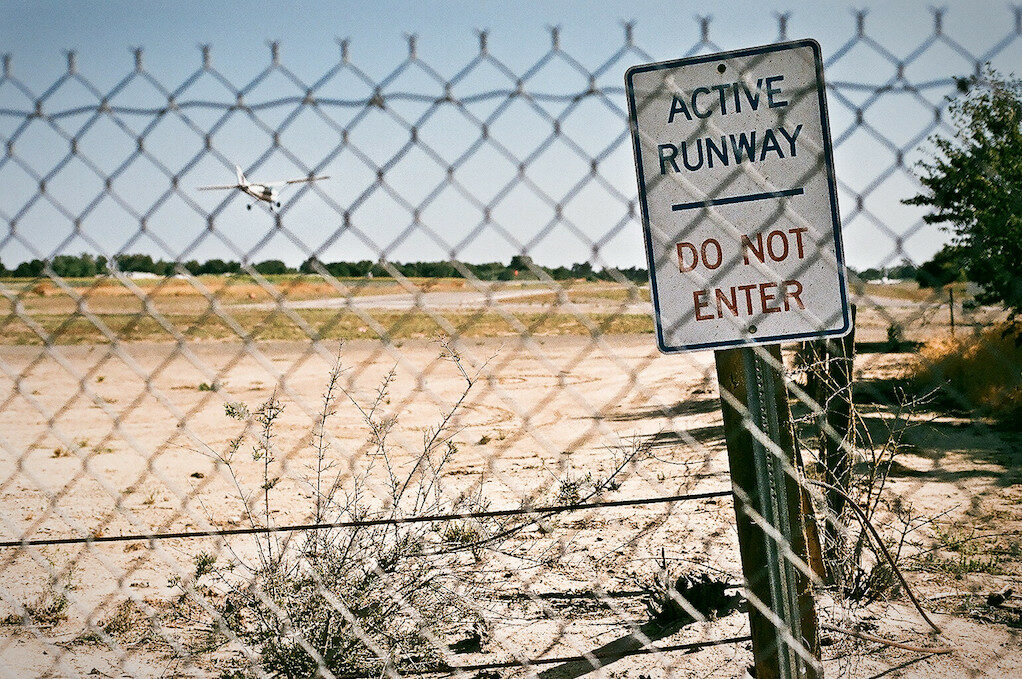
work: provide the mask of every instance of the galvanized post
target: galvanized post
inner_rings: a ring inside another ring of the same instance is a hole
[[[715,354],[733,488],[740,550],[749,601],[749,614],[757,679],[821,679],[823,675],[802,512],[802,499],[795,463],[795,444],[786,390],[780,370],[781,358],[779,346],[730,349]]]

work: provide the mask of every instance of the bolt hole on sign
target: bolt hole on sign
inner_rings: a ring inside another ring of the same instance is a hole
[[[626,74],[626,89],[659,350],[667,353],[844,335],[851,325],[820,47],[813,39],[790,42],[631,67]]]

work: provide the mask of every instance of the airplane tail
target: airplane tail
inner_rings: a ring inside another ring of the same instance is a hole
[[[236,172],[239,185],[244,185],[248,183],[243,172],[240,167],[241,166],[236,165]]]

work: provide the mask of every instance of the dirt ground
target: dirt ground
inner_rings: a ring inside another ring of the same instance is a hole
[[[243,402],[253,409],[275,394],[284,406],[278,442],[281,481],[272,521],[278,526],[310,519],[310,438],[337,343],[266,342],[246,347],[235,343],[80,345],[43,350],[28,346],[0,346],[3,509],[5,537],[62,537],[243,526],[245,509],[215,458],[245,426],[224,415],[224,403]],[[479,376],[457,418],[457,453],[448,472],[452,489],[478,488],[495,508],[557,502],[569,482],[608,474],[621,455],[640,441],[648,444],[607,499],[648,497],[730,489],[711,353],[662,357],[646,334],[602,337],[493,338],[463,341],[457,346],[468,373]],[[902,596],[851,611],[823,598],[823,618],[846,624],[850,620],[901,641],[952,646],[951,656],[927,656],[825,633],[828,676],[1020,676],[1022,659],[1019,619],[987,610],[985,594],[1020,585],[1020,443],[1018,435],[980,423],[919,412],[887,487],[920,515],[940,518],[912,535],[916,551],[936,547],[937,558],[907,572],[911,582],[946,633],[933,639]],[[716,499],[566,513],[524,532],[516,544],[523,551],[513,565],[506,559],[501,593],[525,601],[518,619],[496,622],[482,653],[459,656],[466,662],[565,656],[629,646],[631,630],[648,621],[641,592],[665,557],[673,572],[710,572],[740,583],[731,499]],[[231,647],[185,662],[161,645],[125,642],[118,653],[83,636],[86,621],[103,624],[127,596],[157,606],[174,599],[173,575],[190,572],[195,554],[204,550],[228,559],[230,551],[213,539],[50,547],[4,550],[2,567],[3,617],[46,594],[48,574],[72,587],[67,614],[51,625],[1,627],[0,664],[6,675],[203,676],[240,655]],[[433,340],[407,340],[388,345],[372,341],[348,341],[340,351],[344,387],[358,403],[368,403],[388,370],[397,371],[384,408],[397,418],[392,440],[411,457],[427,428],[459,397],[466,381]],[[614,660],[602,671],[612,676],[741,677],[751,658],[748,642]],[[736,609],[710,621],[656,633],[655,643],[666,646],[746,635],[747,617]],[[332,457],[359,460],[368,453],[367,433],[353,405],[341,403],[331,425]],[[858,377],[881,378],[901,372],[909,355],[863,354],[856,365]],[[242,486],[258,489],[262,464],[247,458],[238,466]],[[589,666],[564,661],[537,669],[545,676],[580,676]],[[881,426],[889,411],[864,406],[865,426]],[[993,536],[968,553],[961,547],[963,536]],[[243,555],[251,538],[236,537],[231,546]],[[557,559],[528,559],[557,548]]]
[[[571,503],[613,476],[601,498],[615,501],[730,490],[730,485],[712,353],[660,356],[650,334],[648,290],[603,283],[573,283],[557,294],[530,283],[478,289],[447,281],[413,296],[392,283],[367,285],[346,301],[334,288],[285,280],[293,308],[280,310],[263,287],[219,282],[217,297],[245,329],[270,312],[292,324],[269,336],[305,336],[302,323],[323,314],[339,330],[322,342],[264,339],[241,343],[231,328],[171,341],[166,326],[152,320],[128,342],[103,343],[95,324],[83,329],[63,325],[78,307],[73,295],[88,291],[87,308],[116,332],[136,311],[137,294],[110,286],[28,292],[0,351],[0,539],[112,536],[246,527],[253,520],[281,526],[312,520],[316,425],[330,368],[340,357],[343,393],[327,428],[327,457],[351,476],[367,469],[376,449],[358,406],[367,408],[391,370],[394,374],[377,414],[388,421],[395,465],[406,468],[467,386],[450,349],[474,382],[451,423],[455,450],[442,477],[449,495],[476,493],[492,509]],[[928,411],[924,404],[904,414],[863,390],[859,411],[860,467],[869,456],[864,441],[886,442],[891,429],[910,423],[898,445],[878,515],[913,588],[945,631],[934,638],[900,592],[853,606],[826,593],[818,600],[822,621],[916,644],[951,646],[952,655],[926,655],[824,632],[826,676],[1022,676],[1022,621],[1016,598],[992,608],[986,595],[1022,587],[1022,436],[978,419]],[[741,580],[731,498],[715,498],[566,512],[529,525],[477,563],[468,556],[463,566],[489,578],[486,642],[455,660],[469,664],[634,651],[636,630],[671,652],[608,659],[600,672],[611,677],[742,677],[752,659],[748,641],[692,648],[688,644],[745,636],[748,621],[738,600],[711,620],[664,627],[650,624],[647,589],[665,563],[671,576],[703,573],[728,582],[735,593]],[[223,563],[254,558],[256,542],[249,536],[2,549],[0,559],[0,676],[205,676],[249,662],[239,643],[194,652],[195,625],[180,610],[181,583],[204,553]],[[949,332],[949,309],[927,291],[899,285],[858,289],[856,383],[881,386],[906,372],[915,355],[885,353],[892,324],[912,343]],[[269,467],[250,455],[257,433],[224,411],[244,404],[251,413],[273,397],[282,405]],[[196,322],[209,298],[176,280],[152,300],[156,314],[172,327]],[[381,509],[389,484],[378,468],[366,476],[365,509]],[[591,671],[589,662],[551,661],[536,668],[543,677],[576,677]],[[994,309],[956,310],[959,333],[999,318]],[[24,318],[35,318],[47,332],[67,327],[56,347],[40,346]],[[445,350],[432,336],[451,318],[463,339]],[[276,479],[270,516],[257,513],[265,472]],[[218,460],[243,435],[232,476]],[[163,626],[159,640],[136,633],[152,616]],[[148,612],[139,619],[118,613],[129,598]],[[390,329],[390,340],[354,339],[373,335],[375,318]],[[99,641],[88,625],[118,630],[108,642]],[[415,313],[428,319],[433,328],[407,320]],[[193,613],[201,596],[185,597]]]

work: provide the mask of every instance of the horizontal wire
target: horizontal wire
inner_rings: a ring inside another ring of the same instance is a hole
[[[465,519],[490,518],[519,515],[549,514],[576,511],[592,508],[605,508],[657,504],[731,496],[733,492],[729,490],[636,499],[603,501],[499,510],[386,518],[278,526],[174,532],[109,536],[94,536],[70,538],[47,538],[0,541],[0,549],[33,546],[46,546],[176,539],[188,539],[322,530],[338,528],[351,528],[452,521]]]
[[[111,104],[106,101],[42,113],[36,110],[0,107],[0,116],[25,120],[38,118],[52,120],[101,112],[120,115],[143,116],[161,116],[175,110],[202,109],[218,111],[238,110],[243,111],[256,111],[294,105],[309,105],[339,108],[365,108],[386,100],[407,101],[436,105],[449,102],[454,103],[471,104],[493,100],[505,100],[521,97],[550,102],[574,102],[586,97],[604,95],[624,95],[624,87],[608,86],[582,89],[564,94],[512,89],[498,89],[455,97],[444,94],[432,94],[402,91],[355,99],[342,99],[334,97],[310,97],[299,94],[251,103],[195,99],[169,103],[165,106],[147,107]],[[827,90],[846,90],[896,94],[921,92],[956,85],[954,78],[942,78],[911,84],[881,84],[847,81],[827,82]]]
[[[148,107],[112,104],[101,102],[46,112],[28,109],[0,107],[0,116],[24,120],[37,118],[52,120],[100,112],[120,115],[141,116],[161,116],[175,110],[204,109],[218,111],[238,110],[243,111],[257,111],[285,106],[304,105],[323,106],[335,108],[365,108],[389,100],[415,102],[436,105],[449,102],[454,103],[471,104],[493,100],[509,100],[518,97],[526,97],[540,101],[564,103],[577,101],[586,97],[605,95],[624,95],[624,87],[608,85],[603,87],[585,88],[562,94],[551,92],[520,90],[512,88],[498,89],[455,97],[445,94],[435,94],[401,91],[354,99],[344,99],[333,97],[310,97],[299,94],[250,103],[196,99],[170,102],[165,106]],[[952,86],[956,82],[952,77],[913,84],[896,85],[846,81],[827,82],[828,89],[847,90],[897,94],[915,92]]]

